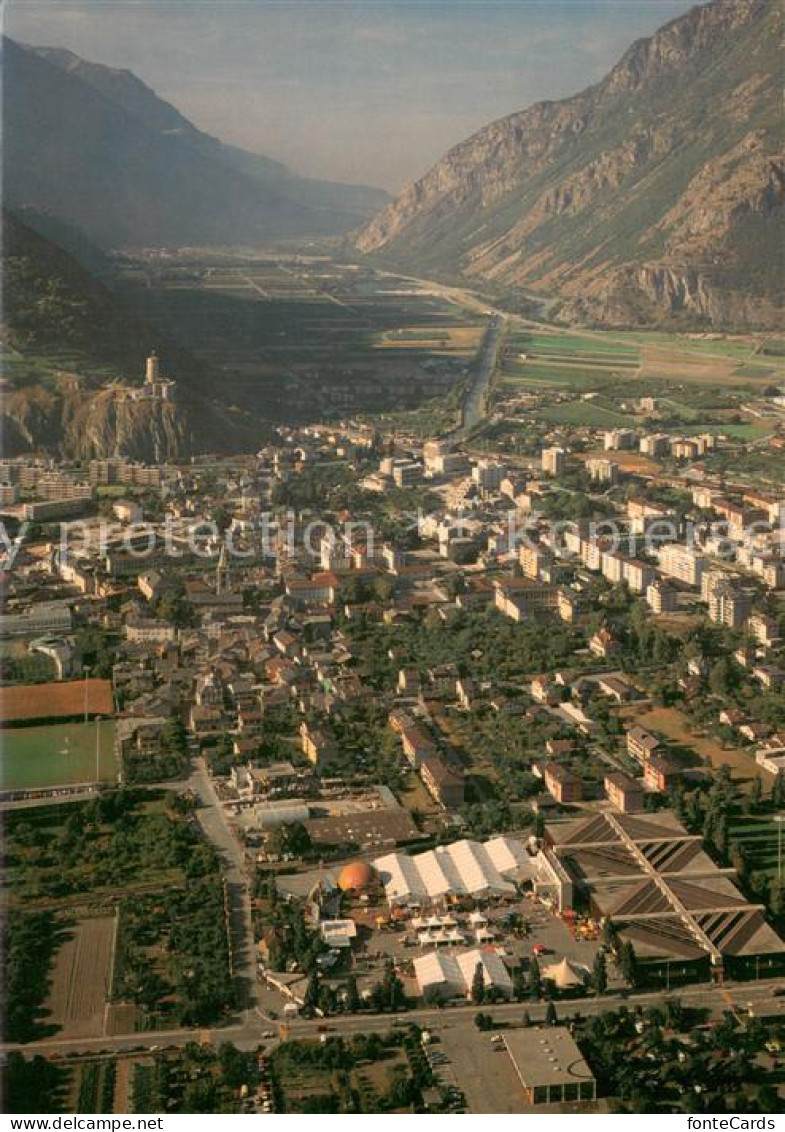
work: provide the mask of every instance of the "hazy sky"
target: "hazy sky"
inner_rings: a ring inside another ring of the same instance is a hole
[[[689,8],[687,0],[353,0],[203,0],[49,0],[5,0],[5,32],[30,44],[67,47],[88,59],[133,71],[201,128],[235,144],[279,158],[306,175],[377,184],[393,189],[424,172],[447,148],[487,122],[540,99],[564,97],[601,77],[632,41]]]

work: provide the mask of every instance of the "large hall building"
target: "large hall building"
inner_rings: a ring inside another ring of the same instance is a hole
[[[764,964],[779,968],[785,961],[785,944],[766,920],[764,905],[751,903],[739,889],[735,869],[718,866],[704,849],[702,837],[689,834],[671,811],[641,815],[602,813],[573,822],[548,826],[547,837],[552,851],[572,879],[575,889],[597,919],[610,919],[623,937],[631,941],[641,959],[707,960],[718,973],[728,964],[734,967]]]

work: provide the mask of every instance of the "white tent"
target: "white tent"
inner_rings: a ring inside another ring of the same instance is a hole
[[[514,896],[516,892],[515,884],[502,873],[507,872],[518,875],[521,870],[519,861],[525,853],[524,847],[508,838],[497,838],[487,844],[494,845],[493,855],[483,843],[466,839],[419,854],[413,857],[400,853],[392,853],[373,861],[384,885],[389,904],[402,904],[412,907],[436,902],[449,895],[494,896]],[[496,860],[502,865],[503,871],[497,866]]]
[[[432,989],[443,997],[451,997],[470,993],[478,963],[482,966],[485,988],[493,986],[503,995],[508,996],[512,993],[512,981],[504,964],[497,954],[491,950],[476,948],[462,953],[451,954],[435,951],[414,960],[414,971],[421,993]]]

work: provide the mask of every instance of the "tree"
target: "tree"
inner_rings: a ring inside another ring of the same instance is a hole
[[[733,842],[730,848],[730,860],[731,864],[738,874],[741,879],[745,879],[748,865],[746,852],[743,845],[737,842]]]
[[[639,978],[639,971],[637,958],[634,947],[631,941],[623,941],[619,949],[618,961],[620,969],[625,979],[630,987],[636,988]]]
[[[618,936],[616,928],[612,920],[606,917],[603,921],[601,932],[601,943],[608,949],[615,951],[618,945]]]
[[[729,827],[727,814],[723,813],[719,817],[715,825],[714,834],[714,843],[718,851],[723,857],[727,855],[729,844]]]
[[[484,971],[482,963],[477,962],[474,972],[471,987],[471,1000],[476,1004],[482,1004],[485,998],[485,984]]]
[[[306,855],[310,851],[312,844],[310,836],[304,825],[298,821],[292,824],[278,826],[271,831],[267,837],[266,844],[269,853],[279,857],[290,856],[300,858]]]
[[[773,784],[771,798],[773,806],[777,809],[785,808],[785,770],[781,769],[778,771]]]
[[[385,970],[382,978],[371,990],[371,1000],[374,1007],[377,1011],[391,1010],[397,1010],[406,1005],[405,993],[403,985],[395,970],[393,962],[389,959],[385,966]]]
[[[349,1013],[356,1013],[361,1008],[361,1001],[358,989],[356,976],[350,975],[347,980],[346,987],[346,1008]]]
[[[528,983],[528,988],[531,999],[540,999],[542,992],[542,981],[539,963],[536,957],[533,957],[530,964]]]
[[[314,970],[310,976],[304,995],[303,1002],[303,1008],[312,1013],[318,1004],[319,998],[319,976],[318,971]]]
[[[607,969],[607,962],[603,951],[598,951],[597,955],[594,962],[592,974],[592,981],[596,994],[600,995],[604,994],[607,989],[608,984]]]
[[[754,812],[761,805],[762,795],[762,782],[760,778],[756,776],[752,781],[749,792],[748,797],[750,809]]]
[[[717,660],[712,667],[708,680],[711,691],[719,697],[724,697],[738,684],[738,676],[735,666],[729,657],[725,656]]]

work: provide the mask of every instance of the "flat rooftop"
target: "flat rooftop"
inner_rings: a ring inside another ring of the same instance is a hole
[[[585,1082],[593,1082],[594,1078],[575,1041],[566,1027],[549,1027],[544,1029],[532,1028],[504,1032],[505,1045],[521,1080],[526,1088],[534,1088],[538,1086],[561,1086]]]

